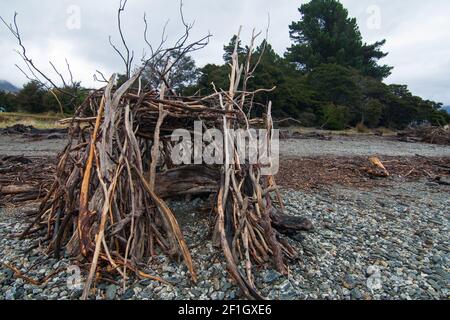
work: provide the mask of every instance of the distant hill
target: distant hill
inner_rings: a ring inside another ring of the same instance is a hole
[[[442,108],[448,112],[446,113],[449,113],[450,115],[450,106],[445,106]]]
[[[0,80],[0,91],[11,92],[15,93],[20,91],[19,88],[16,87],[7,81],[3,80]]]

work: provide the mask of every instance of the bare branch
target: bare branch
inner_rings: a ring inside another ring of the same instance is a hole
[[[75,88],[76,86],[75,81],[74,83],[73,73],[72,73],[70,65],[67,59],[67,57],[65,60],[68,71],[70,76],[70,80],[73,87]]]
[[[21,57],[30,69],[34,70],[32,73],[35,77],[38,82],[42,83],[35,74],[35,72],[38,74],[54,87],[58,91],[63,94],[68,95],[74,98],[74,95],[66,91],[59,88],[53,80],[42,72],[34,63],[32,59],[28,57],[26,48],[23,43],[20,33],[17,21],[18,12],[15,12],[13,20],[13,23],[8,24],[4,19],[4,18],[0,16],[1,21],[7,28],[16,39],[22,51],[17,51]]]
[[[67,84],[63,76],[62,75],[57,69],[51,61],[49,61],[49,63],[52,67],[55,72],[60,78],[62,81],[64,87],[67,87]]]
[[[98,70],[96,70],[96,73],[98,73],[101,77],[103,79],[98,79],[97,75],[95,74],[93,76],[94,80],[100,82],[105,83],[109,83],[109,80],[107,80],[103,73]]]
[[[131,75],[131,71],[132,65],[134,58],[134,51],[130,51],[129,47],[127,43],[123,32],[122,23],[122,15],[126,8],[127,0],[120,0],[119,7],[117,13],[117,23],[119,35],[123,46],[126,53],[122,53],[112,42],[111,35],[109,38],[109,42],[112,47],[115,51],[121,58],[125,65],[126,74],[126,78],[129,79]]]

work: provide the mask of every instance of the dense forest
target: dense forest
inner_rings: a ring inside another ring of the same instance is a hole
[[[273,91],[257,95],[254,100],[262,105],[272,100],[274,116],[279,118],[290,117],[298,119],[304,126],[314,126],[334,130],[339,130],[363,124],[371,128],[378,127],[403,128],[413,123],[429,122],[434,125],[442,125],[450,123],[450,116],[443,108],[442,104],[424,99],[413,95],[406,85],[388,85],[383,82],[392,72],[392,67],[380,64],[380,60],[389,54],[382,50],[385,39],[369,45],[363,41],[356,19],[349,17],[348,12],[338,0],[313,0],[299,7],[299,21],[292,22],[289,27],[292,44],[282,56],[276,53],[270,44],[265,39],[254,51],[254,61],[261,61],[248,89],[277,87]],[[224,47],[223,65],[208,64],[198,69],[192,57],[184,57],[178,61],[169,80],[174,91],[186,95],[207,95],[215,89],[227,88],[230,59],[238,37],[234,36]],[[58,96],[65,113],[71,113],[76,105],[72,99],[68,100],[58,92],[47,90],[37,82],[31,81],[17,94],[0,92],[0,105],[11,111],[22,111],[35,113],[46,112],[61,112],[61,107],[54,96]],[[87,91],[78,84],[76,88],[64,88],[78,94],[80,102]],[[249,49],[238,42],[239,53],[243,59]],[[147,83],[152,84],[152,65],[144,75]]]

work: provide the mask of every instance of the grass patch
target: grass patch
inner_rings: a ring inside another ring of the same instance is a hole
[[[63,118],[63,116],[52,113],[40,114],[14,113],[0,113],[0,128],[4,128],[19,124],[28,126],[32,126],[39,129],[45,129],[64,128],[65,126],[60,124],[57,122]]]

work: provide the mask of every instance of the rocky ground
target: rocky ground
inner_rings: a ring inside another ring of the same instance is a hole
[[[315,225],[315,232],[301,234],[294,240],[289,240],[299,253],[298,259],[290,262],[290,275],[285,277],[270,269],[261,271],[256,281],[261,293],[273,299],[445,299],[449,297],[450,282],[449,257],[449,188],[422,182],[393,184],[389,187],[365,191],[337,187],[332,190],[315,193],[296,192],[290,191],[284,193],[289,214],[309,217]],[[148,299],[239,299],[239,290],[230,284],[221,258],[209,240],[209,218],[208,214],[196,212],[207,201],[197,200],[188,205],[181,202],[171,203],[178,215],[183,215],[182,226],[198,269],[199,283],[193,286],[188,279],[186,268],[181,264],[172,263],[161,255],[150,262],[151,273],[161,275],[175,286],[166,286],[149,280],[128,282],[127,290],[123,291],[121,280],[103,281],[98,287],[97,298]],[[37,248],[27,252],[33,244],[31,240],[18,240],[12,237],[25,227],[19,215],[2,211],[0,226],[0,249],[2,253],[0,260],[3,266],[0,270],[0,299],[65,299],[78,298],[81,292],[77,287],[70,261],[45,258],[43,251]],[[5,264],[14,266],[31,279],[40,280],[58,271],[46,284],[34,285],[25,279],[19,278]]]
[[[325,141],[313,139],[293,139],[281,141],[280,146],[280,155],[287,157],[303,157],[326,156],[372,156],[377,155],[390,156],[409,157],[417,155],[428,157],[442,157],[450,155],[450,146],[437,145],[420,143],[409,143],[397,141],[393,138],[370,136],[333,136],[331,141]]]
[[[369,188],[334,186],[311,190],[283,190],[288,213],[310,218],[316,229],[309,233],[302,233],[289,240],[299,254],[297,259],[289,262],[290,276],[283,276],[269,268],[258,270],[256,282],[261,293],[272,299],[448,299],[450,292],[449,238],[450,206],[450,187],[440,185],[423,178],[417,181],[402,181],[391,179],[382,185]],[[96,299],[241,299],[239,290],[229,280],[222,257],[212,245],[210,238],[211,216],[203,208],[207,203],[207,199],[197,199],[189,203],[175,201],[170,204],[178,216],[198,270],[198,284],[191,284],[185,266],[170,261],[163,256],[156,257],[148,264],[148,273],[161,276],[174,285],[162,285],[154,281],[129,279],[124,291],[121,278],[103,279],[97,286]],[[35,247],[35,240],[20,240],[16,237],[25,227],[27,208],[2,208],[0,214],[0,299],[77,299],[82,294],[79,284],[86,272],[81,269],[81,279],[77,278],[78,267],[66,258],[58,261],[45,255],[45,248]],[[410,148],[416,153],[426,152],[413,143]],[[324,141],[314,141],[318,148]]]

